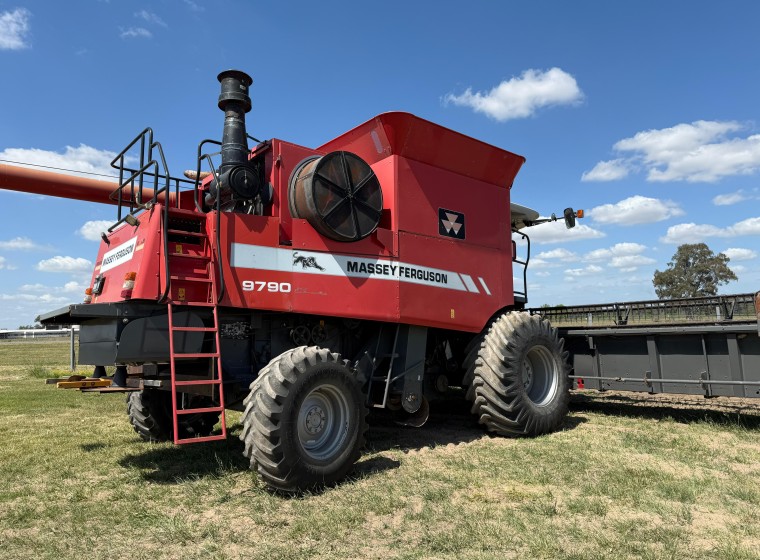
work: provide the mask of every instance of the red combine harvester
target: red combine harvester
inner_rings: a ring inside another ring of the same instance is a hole
[[[238,70],[220,73],[219,107],[226,113],[222,141],[203,140],[198,147],[197,168],[184,179],[172,178],[151,129],[144,130],[112,163],[119,171],[119,185],[5,167],[1,187],[118,204],[118,221],[104,233],[86,301],[40,316],[42,324],[80,324],[79,363],[96,365],[94,377],[80,383],[99,391],[128,391],[128,414],[134,428],[145,440],[193,443],[226,438],[225,409],[242,410],[245,454],[270,487],[288,492],[337,482],[353,467],[363,445],[368,407],[394,410],[402,423],[421,426],[428,417],[429,403],[452,387],[462,387],[478,419],[488,430],[504,435],[538,435],[558,428],[567,412],[569,385],[567,355],[556,331],[545,318],[525,312],[524,270],[529,258],[518,259],[513,234],[527,238],[521,229],[545,221],[534,211],[510,202],[510,189],[524,158],[408,114],[396,112],[380,115],[314,150],[273,138],[248,148],[244,114],[250,110],[250,77]],[[513,263],[522,267],[523,285],[514,290]],[[567,208],[564,218],[569,228],[581,214]],[[217,167],[207,149],[221,149],[221,164]],[[101,380],[110,365],[118,366],[112,380]],[[221,417],[221,431],[212,431]]]

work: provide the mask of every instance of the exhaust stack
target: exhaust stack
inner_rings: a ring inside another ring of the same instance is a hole
[[[237,70],[228,70],[221,73],[217,77],[221,85],[221,90],[218,100],[218,106],[225,114],[221,152],[221,163],[219,175],[219,183],[212,181],[205,202],[211,207],[217,200],[225,210],[234,210],[238,201],[250,201],[263,194],[262,181],[259,175],[249,163],[248,157],[249,153],[245,121],[245,114],[251,110],[251,101],[248,92],[253,79],[244,72]]]
[[[221,153],[222,157],[221,171],[222,175],[233,166],[247,163],[248,150],[245,120],[245,114],[251,110],[251,100],[248,94],[249,87],[252,83],[252,78],[244,72],[236,70],[228,70],[220,73],[217,77],[221,85],[221,92],[218,99],[218,106],[225,114]]]

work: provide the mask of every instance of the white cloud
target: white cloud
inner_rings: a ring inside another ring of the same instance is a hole
[[[674,244],[695,243],[710,239],[716,237],[725,237],[725,231],[715,226],[707,224],[684,223],[669,227],[665,236],[660,239],[661,242]]]
[[[760,235],[760,217],[753,218],[749,218],[739,222],[729,228],[729,236],[754,235]]]
[[[563,248],[559,248],[548,251],[545,251],[538,254],[537,258],[545,260],[557,260],[561,261],[568,262],[574,261],[578,259],[578,255],[575,253],[567,250]]]
[[[120,38],[152,38],[152,33],[148,30],[141,27],[131,27],[126,29],[120,28]]]
[[[115,222],[107,220],[98,220],[96,221],[88,221],[78,230],[78,234],[85,239],[92,241],[101,241],[101,233],[107,230]]]
[[[561,69],[555,67],[545,72],[533,69],[525,70],[521,76],[502,81],[499,85],[487,92],[474,92],[469,87],[462,95],[447,94],[444,98],[444,103],[470,107],[475,111],[483,113],[489,117],[501,122],[512,119],[531,117],[539,109],[547,106],[575,104],[582,100],[583,95],[574,77]]]
[[[77,281],[70,281],[65,283],[63,287],[55,287],[44,285],[39,283],[33,284],[24,284],[17,289],[21,292],[42,293],[58,293],[62,292],[67,293],[83,293],[86,287],[89,287]]]
[[[32,15],[30,11],[24,8],[17,8],[12,11],[0,12],[0,50],[17,50],[29,47],[28,36],[30,29],[30,25],[29,21]]]
[[[0,270],[4,269],[8,270],[12,270],[16,268],[9,264],[5,257],[0,256]]]
[[[665,236],[660,239],[661,242],[674,244],[693,243],[708,241],[712,238],[727,238],[748,235],[760,235],[760,217],[746,219],[726,228],[721,228],[713,225],[707,224],[684,223],[668,228]]]
[[[618,269],[623,272],[630,272],[634,271],[639,267],[654,264],[658,261],[642,254],[648,248],[644,245],[630,242],[626,242],[616,244],[609,248],[603,249],[597,249],[590,252],[583,257],[583,262],[605,262],[609,266]]]
[[[545,271],[540,271],[535,273],[535,275],[539,277],[547,277],[551,276],[551,272]]]
[[[603,268],[593,264],[584,268],[568,269],[564,271],[567,276],[572,278],[586,276],[599,273],[603,271]]]
[[[739,191],[716,196],[712,199],[712,203],[717,206],[723,206],[736,204],[745,201],[751,198],[745,194],[741,190]]]
[[[37,244],[29,238],[23,237],[17,237],[7,241],[0,241],[0,249],[5,250],[19,250],[23,251],[34,250],[42,250],[46,248]]]
[[[609,181],[618,180],[626,177],[630,171],[628,162],[623,159],[613,159],[615,160],[603,161],[598,163],[589,171],[583,173],[581,181]]]
[[[93,264],[88,260],[80,257],[60,256],[56,256],[49,259],[43,260],[38,263],[36,267],[38,271],[49,272],[82,273],[92,272]]]
[[[49,293],[43,294],[0,294],[0,300],[18,302],[26,302],[34,304],[42,303],[47,305],[56,304],[62,304],[70,302],[70,298],[66,297],[55,296]]]
[[[613,204],[606,204],[591,209],[588,214],[596,223],[605,224],[632,225],[652,223],[665,220],[672,217],[683,215],[684,211],[675,202],[637,195]]]
[[[655,264],[657,262],[655,259],[642,255],[629,255],[625,256],[620,256],[614,257],[609,261],[609,266],[620,269],[623,272],[630,272],[635,271],[638,267]]]
[[[608,261],[615,257],[621,257],[625,256],[638,255],[644,252],[647,248],[646,246],[636,243],[625,242],[623,243],[619,243],[607,249],[599,249],[591,251],[584,257],[584,261]]]
[[[168,27],[166,23],[156,14],[143,9],[135,13],[135,17],[142,19],[147,22],[153,24],[164,27]]]
[[[110,163],[117,154],[107,150],[99,150],[81,143],[78,147],[66,146],[64,153],[33,148],[29,149],[21,148],[10,148],[0,151],[0,159],[37,166],[50,167],[62,172],[69,171],[75,171],[93,174],[106,175],[114,178],[115,170],[110,167]]]
[[[70,281],[63,286],[62,291],[68,293],[84,293],[84,290],[90,286],[74,281]]]
[[[563,220],[554,222],[549,222],[525,229],[523,232],[529,235],[530,239],[535,242],[547,244],[605,237],[605,233],[585,225],[576,225],[576,227],[568,230],[565,225]]]
[[[732,261],[743,261],[755,259],[758,256],[756,251],[744,248],[729,248],[721,252],[724,254]]]
[[[696,182],[715,182],[725,177],[752,174],[760,170],[760,135],[736,136],[745,126],[733,121],[708,121],[700,120],[689,124],[683,123],[669,128],[648,130],[636,133],[633,137],[622,139],[613,146],[614,151],[627,156],[617,160],[617,166],[639,167],[647,171],[647,180],[651,182],[681,181]],[[593,176],[597,180],[611,180],[618,178],[611,174],[609,179],[604,179],[601,172],[596,172],[598,165],[584,175],[588,181]]]

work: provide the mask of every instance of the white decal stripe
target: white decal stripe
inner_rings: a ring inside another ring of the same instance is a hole
[[[387,259],[365,258],[299,250],[282,249],[237,243],[233,243],[231,253],[231,267],[245,268],[307,274],[314,274],[392,280],[460,291],[468,291],[457,272],[423,266]],[[475,287],[473,280],[468,276],[470,283]],[[472,291],[478,292],[477,287]]]
[[[137,238],[135,236],[129,240],[112,249],[104,254],[100,267],[100,272],[103,273],[119,265],[132,259],[135,249]]]
[[[485,281],[482,277],[478,277],[479,280],[487,295],[492,295]]]
[[[480,293],[478,288],[472,278],[468,275],[459,273],[464,282],[468,291],[475,293]]]

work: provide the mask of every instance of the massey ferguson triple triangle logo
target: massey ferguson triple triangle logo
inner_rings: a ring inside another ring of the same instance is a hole
[[[439,234],[445,236],[461,239],[465,239],[465,217],[463,213],[458,212],[441,208],[439,208]]]

